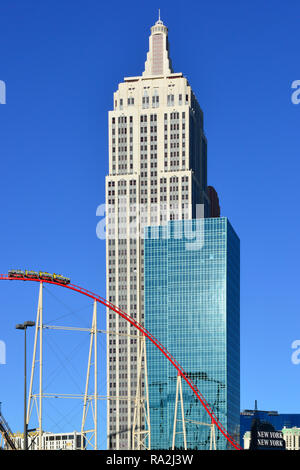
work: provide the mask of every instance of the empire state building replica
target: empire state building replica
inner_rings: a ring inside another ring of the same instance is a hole
[[[203,207],[202,216],[208,217],[219,211],[216,194],[212,188],[207,186],[207,143],[203,128],[203,113],[187,80],[182,73],[174,73],[169,53],[168,30],[160,18],[151,29],[147,57],[142,75],[124,78],[113,97],[113,110],[109,111],[109,173],[106,178],[106,197],[107,233],[106,248],[107,299],[127,313],[140,323],[144,325],[144,248],[143,235],[145,226],[165,225],[171,220],[198,218],[197,207]],[[108,449],[132,449],[132,431],[137,382],[139,335],[128,322],[109,310],[107,316],[107,331],[119,334],[108,334],[107,347],[107,360],[108,402],[107,419]],[[139,418],[140,430],[146,426],[142,414]],[[142,379],[141,387],[142,393],[144,384]]]

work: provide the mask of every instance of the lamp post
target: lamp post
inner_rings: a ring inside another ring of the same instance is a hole
[[[15,328],[20,330],[24,330],[24,450],[28,450],[28,437],[27,416],[27,401],[26,397],[27,393],[27,374],[26,353],[26,331],[28,327],[32,327],[35,326],[35,322],[31,321],[27,321],[22,324],[17,324]]]

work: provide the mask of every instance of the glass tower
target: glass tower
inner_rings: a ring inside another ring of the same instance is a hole
[[[218,418],[232,436],[238,441],[240,414],[240,351],[239,347],[240,323],[240,302],[239,239],[226,217],[169,222],[167,226],[146,227],[144,246],[145,308],[145,326],[168,350],[181,365],[198,388]],[[148,375],[152,449],[171,449],[172,443],[177,371],[153,344],[148,342],[147,349]],[[210,428],[199,423],[210,423],[208,415],[186,383],[182,380],[183,399],[188,449],[209,449]],[[181,416],[179,410],[175,448],[183,448],[183,440]],[[227,440],[216,430],[216,441],[217,449],[227,449]]]

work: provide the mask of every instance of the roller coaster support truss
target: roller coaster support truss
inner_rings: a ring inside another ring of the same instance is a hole
[[[96,300],[94,301],[93,314],[92,327],[90,333],[90,342],[88,364],[84,399],[83,410],[82,422],[81,429],[81,449],[83,450],[86,446],[86,441],[97,451],[98,427],[98,422],[97,415],[98,417],[97,404],[98,397],[97,392],[98,375],[97,354],[97,304]],[[94,428],[90,430],[85,431],[85,427],[87,415],[90,407],[92,412],[92,417]],[[91,369],[92,365],[94,368],[94,394],[90,395],[88,394]],[[92,360],[93,348],[94,350],[94,363]]]
[[[217,450],[216,443],[215,423],[212,418],[211,423],[199,422],[191,420],[185,418],[184,407],[183,395],[182,390],[182,381],[180,373],[178,373],[177,378],[176,392],[175,405],[174,418],[173,429],[172,446],[172,450],[176,449],[175,448],[175,440],[177,434],[183,434],[183,438],[184,450],[187,450],[186,425],[186,423],[190,423],[210,427],[210,450]],[[181,415],[182,431],[177,431],[177,424],[180,420],[177,419],[178,407],[178,396],[179,396],[181,408]]]
[[[177,361],[161,343],[142,325],[121,309],[104,298],[88,290],[73,284],[62,284],[49,280],[29,279],[25,277],[12,278],[6,274],[0,274],[0,280],[12,280],[38,282],[40,283],[40,291],[36,327],[34,346],[34,352],[31,377],[29,398],[30,402],[30,407],[28,404],[27,417],[27,424],[29,420],[33,398],[32,389],[33,378],[36,361],[36,354],[38,333],[40,337],[39,346],[39,392],[37,404],[38,417],[39,421],[39,437],[42,437],[42,399],[43,395],[42,390],[42,332],[43,328],[42,311],[42,287],[43,283],[50,284],[66,288],[86,296],[100,303],[130,323],[135,328],[146,338],[154,344],[158,349],[175,368],[193,392],[209,416],[211,421],[211,425],[215,426],[226,439],[233,448],[239,450],[242,448],[227,431],[223,424],[219,420],[210,406],[196,385]],[[215,438],[213,436],[212,444]],[[41,447],[41,439],[39,444]]]
[[[132,439],[132,450],[151,450],[151,434],[150,415],[149,398],[148,379],[147,366],[146,345],[145,336],[140,334],[139,339],[138,363],[137,380],[137,386],[134,411]],[[142,390],[142,382],[144,379],[144,394]],[[141,422],[144,416],[145,423]]]
[[[97,447],[98,433],[97,405],[99,397],[97,388],[98,380],[97,345],[97,301],[94,299],[92,323],[91,329],[86,329],[74,328],[74,330],[85,331],[90,331],[90,341],[85,391],[84,395],[79,398],[83,398],[83,411],[81,429],[81,447],[83,450],[88,442],[96,451]],[[43,392],[43,329],[71,329],[69,328],[50,326],[43,324],[43,282],[40,282],[38,305],[35,331],[33,357],[32,362],[29,392],[27,414],[27,426],[32,413],[33,405],[35,404],[37,413],[38,423],[38,450],[43,450],[43,427],[42,423],[43,399],[53,396],[67,398],[78,398],[70,393],[70,395],[48,394]],[[94,367],[94,389],[92,394],[89,394],[89,388],[91,371]],[[33,394],[33,385],[36,369],[38,370],[38,393]],[[92,423],[93,423],[92,429],[85,430],[89,410],[91,410]],[[36,355],[39,348],[39,356]]]
[[[35,402],[38,420],[38,450],[42,450],[43,445],[42,444],[43,440],[42,415],[43,393],[42,385],[43,383],[42,379],[43,367],[43,283],[40,281],[38,304],[35,328],[34,346],[30,380],[27,413],[27,427],[29,422],[33,405]],[[39,391],[38,394],[33,395],[33,383],[35,372],[36,367],[38,362]],[[39,355],[37,360],[37,349],[39,345]]]

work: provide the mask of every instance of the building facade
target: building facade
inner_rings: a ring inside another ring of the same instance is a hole
[[[295,450],[299,451],[300,449],[300,428],[298,427],[294,427],[290,428],[284,427],[282,430],[284,441],[285,439],[286,445],[286,450]]]
[[[146,227],[145,247],[145,326],[167,349],[172,356],[177,360],[201,392],[219,420],[235,440],[239,441],[240,399],[240,256],[239,240],[227,218],[222,217],[170,222],[167,227]],[[152,449],[170,449],[172,444],[177,372],[173,366],[150,341],[147,345],[147,355]],[[210,439],[210,428],[199,423],[210,423],[208,415],[187,384],[182,381],[184,411],[188,449],[209,449]],[[179,421],[175,443],[176,448],[184,448],[182,429]],[[216,449],[227,449],[227,440],[217,431]]]
[[[160,18],[151,29],[147,58],[143,75],[125,78],[114,94],[114,107],[109,113],[109,173],[106,178],[106,248],[107,298],[142,324],[144,323],[144,227],[150,225],[164,225],[170,220],[188,219],[209,214],[210,204],[206,191],[207,183],[207,144],[203,128],[203,113],[187,80],[181,73],[174,73],[169,55],[168,31]],[[107,311],[107,330],[118,334],[109,334],[107,344],[108,411],[107,418],[108,449],[130,449],[132,444],[132,428],[137,381],[138,341],[136,333],[125,320]],[[145,425],[141,417],[140,429]]]
[[[28,450],[37,450],[41,449],[46,450],[81,450],[81,433],[75,431],[70,433],[57,433],[43,432],[42,437],[42,444],[40,448],[39,444],[39,440],[40,438],[38,432],[28,432]],[[19,449],[24,449],[24,437],[23,433],[17,433],[13,435],[13,437],[16,444]],[[84,439],[83,448],[85,448],[85,437]]]
[[[300,449],[300,428],[298,427],[294,427],[290,428],[284,427],[282,430],[283,438],[285,442],[286,447],[284,448],[287,450],[295,450],[299,451]],[[246,431],[243,436],[243,441],[244,445],[243,446],[245,450],[249,450],[251,441],[251,433],[250,431]]]
[[[253,420],[256,417],[263,422],[269,423],[277,430],[300,428],[300,414],[286,413],[280,413],[274,410],[273,411],[261,410],[245,409],[240,414],[240,419],[241,441],[240,443],[242,447],[246,441],[243,442],[244,436],[246,436],[247,442],[250,438],[250,431]]]

